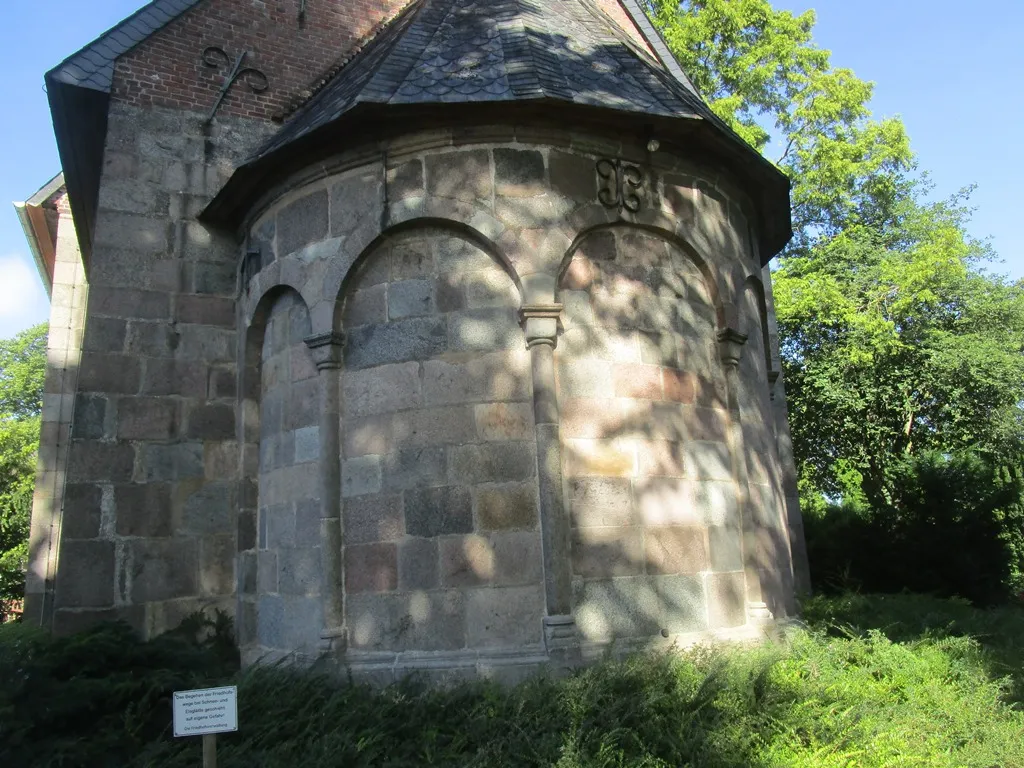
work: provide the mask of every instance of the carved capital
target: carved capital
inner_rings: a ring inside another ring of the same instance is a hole
[[[769,383],[770,399],[774,402],[776,395],[775,385],[780,375],[780,370],[769,370],[767,373],[767,378]]]
[[[304,341],[310,351],[315,364],[319,370],[337,369],[341,366],[345,338],[343,334],[335,332],[330,332],[306,337]]]
[[[554,347],[556,345],[559,321],[563,308],[562,304],[536,304],[522,306],[520,310],[520,320],[523,325],[528,349],[536,345],[543,344]]]
[[[748,337],[732,328],[727,328],[718,332],[717,337],[719,344],[720,357],[724,365],[732,367],[738,366],[742,352],[743,346],[746,342]]]

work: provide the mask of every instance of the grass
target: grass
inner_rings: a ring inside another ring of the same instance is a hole
[[[805,606],[809,629],[791,632],[784,642],[755,648],[699,648],[678,655],[648,656],[600,665],[563,680],[536,679],[511,690],[483,682],[441,691],[411,681],[381,691],[343,684],[320,672],[278,666],[228,673],[222,659],[199,663],[212,651],[182,642],[181,636],[146,643],[112,653],[109,628],[78,639],[72,646],[78,664],[89,647],[101,648],[81,675],[55,661],[69,655],[68,648],[30,633],[0,633],[0,752],[8,765],[57,766],[200,766],[199,739],[171,739],[169,694],[176,686],[238,682],[240,732],[220,736],[220,768],[408,766],[555,766],[559,768],[647,767],[768,768],[911,766],[971,768],[1024,768],[1024,715],[1013,702],[1012,676],[1020,677],[1024,610],[978,611],[956,602],[904,596],[814,599]],[[46,683],[47,700],[64,699],[66,708],[55,718],[24,680]],[[76,691],[109,687],[107,697],[85,696],[87,703],[75,713]],[[179,656],[189,669],[168,671],[168,661]],[[132,674],[120,658],[133,655]]]

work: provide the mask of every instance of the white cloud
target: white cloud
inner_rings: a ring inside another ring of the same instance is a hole
[[[0,256],[0,338],[9,338],[21,330],[48,319],[49,313],[49,304],[46,294],[31,258],[26,254]]]

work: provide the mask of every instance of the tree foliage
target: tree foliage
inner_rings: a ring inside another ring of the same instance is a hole
[[[1012,479],[1018,477],[1024,446],[1024,286],[988,272],[994,253],[967,234],[969,188],[940,203],[932,201],[926,177],[919,175],[905,128],[898,117],[876,119],[868,109],[873,87],[846,69],[832,68],[830,53],[814,45],[814,11],[798,15],[774,9],[767,0],[647,0],[648,11],[710,107],[744,139],[776,162],[791,180],[795,237],[781,255],[773,279],[792,429],[804,500],[821,510],[829,498],[875,514],[898,514],[898,509],[923,509],[902,492],[914,471],[922,484],[927,478],[926,454],[977,456]],[[965,504],[950,493],[940,503]],[[998,519],[1016,520],[1005,508]]]
[[[23,331],[12,339],[0,340],[0,619],[3,619],[4,607],[10,600],[20,598],[23,593],[25,568],[28,552],[27,544],[39,435],[46,357],[47,325],[41,324]]]

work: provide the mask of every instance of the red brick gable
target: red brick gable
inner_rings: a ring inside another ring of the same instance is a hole
[[[264,72],[270,86],[263,93],[254,93],[242,79],[233,85],[217,113],[276,120],[309,95],[309,88],[332,70],[363,41],[406,6],[410,0],[306,0],[304,20],[299,21],[300,0],[205,0],[120,58],[116,63],[112,92],[113,98],[138,106],[156,106],[203,112],[210,110],[241,51],[249,51],[244,64]],[[212,46],[222,48],[232,60],[218,68],[203,64],[203,51]]]

